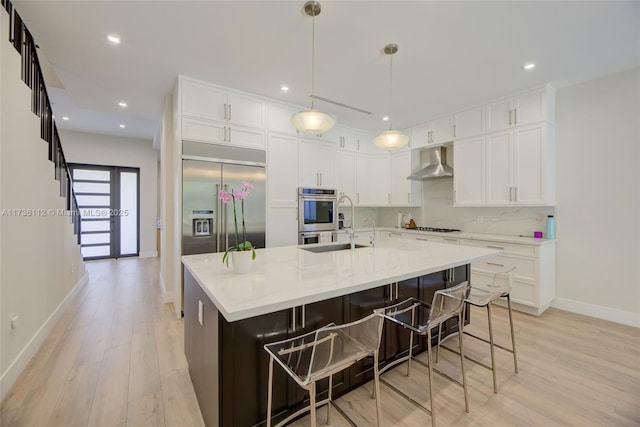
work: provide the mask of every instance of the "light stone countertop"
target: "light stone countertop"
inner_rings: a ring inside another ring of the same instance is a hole
[[[523,237],[507,235],[491,234],[462,232],[446,232],[448,233],[424,231],[392,227],[382,226],[377,228],[377,230],[391,232],[400,233],[408,235],[430,235],[442,237],[489,241],[505,243],[512,243],[538,246],[557,243],[555,239],[549,239],[529,237]],[[356,232],[365,232],[370,230],[370,228],[361,227],[357,227]],[[343,232],[343,230],[338,231]]]
[[[221,262],[223,254],[217,253],[183,256],[181,261],[227,321],[235,321],[336,297],[440,271],[498,255],[501,251],[497,250],[402,239],[392,239],[387,241],[378,242],[375,248],[369,247],[321,253],[313,253],[296,246],[261,249],[256,250],[257,257],[252,264],[252,271],[247,274],[236,274]]]

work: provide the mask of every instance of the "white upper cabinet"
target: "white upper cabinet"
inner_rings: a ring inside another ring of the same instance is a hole
[[[300,186],[309,187],[337,188],[338,183],[337,168],[337,152],[335,144],[330,142],[318,142],[311,140],[301,140],[299,145],[300,155],[300,175],[299,180]]]
[[[179,108],[178,113],[181,117],[181,137],[184,139],[210,143],[234,145],[248,148],[265,149],[266,108],[264,99],[252,95],[217,87],[208,83],[180,76],[179,81]]]
[[[413,149],[425,147],[429,144],[430,136],[430,123],[425,123],[420,125],[412,127],[411,130],[411,148]]]
[[[510,130],[487,135],[486,140],[486,204],[504,205],[510,204],[514,201],[513,186],[513,134]]]
[[[431,121],[429,124],[428,144],[441,144],[452,141],[454,137],[453,132],[453,116],[447,116]]]
[[[297,131],[290,120],[292,116],[300,110],[297,107],[273,102],[269,102],[268,109],[268,128],[270,132],[275,132],[297,136]]]
[[[485,111],[484,107],[478,107],[470,109],[454,114],[453,135],[454,138],[466,138],[483,134],[485,129]]]
[[[358,136],[356,130],[340,126],[336,126],[335,131],[337,136],[338,148],[342,150],[354,152],[358,151]]]
[[[388,153],[382,154],[375,154],[357,153],[357,190],[355,204],[363,206],[388,206],[390,202],[390,157]]]
[[[456,206],[504,206],[513,205],[528,206],[552,205],[556,202],[553,185],[554,179],[553,132],[551,124],[540,123],[492,133],[484,136],[454,141],[454,198]]]
[[[270,135],[267,144],[267,187],[268,205],[274,205],[297,206],[298,188],[298,157],[299,143],[297,138],[288,136]]]
[[[484,137],[478,137],[458,140],[454,141],[454,162],[453,166],[454,170],[454,205],[459,206],[484,205],[484,178],[485,170],[484,147]]]
[[[349,151],[343,149],[338,151],[338,184],[339,196],[346,195],[350,197],[355,201],[357,194],[357,156],[355,152]],[[346,200],[343,204],[347,203]]]
[[[260,98],[242,93],[232,91],[228,91],[227,100],[227,121],[231,124],[260,128],[264,128],[266,124],[266,108],[265,101]]]
[[[419,168],[419,160],[420,152],[407,151],[393,152],[390,157],[390,203],[394,206],[419,206],[421,202],[421,194],[422,186],[420,181],[407,180],[407,176],[411,174],[412,170]]]
[[[543,121],[553,121],[555,94],[553,89],[548,86],[540,88],[511,97],[502,99],[487,105],[486,131],[489,132],[503,130],[511,127],[530,124]]]

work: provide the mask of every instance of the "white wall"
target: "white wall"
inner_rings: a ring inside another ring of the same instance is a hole
[[[176,282],[176,268],[175,255],[176,247],[180,250],[180,242],[176,240],[175,233],[177,219],[175,214],[176,192],[176,177],[180,170],[174,171],[174,147],[173,100],[171,96],[166,96],[160,128],[156,136],[157,140],[154,144],[160,146],[160,207],[161,236],[160,277],[164,302],[175,302],[176,313],[180,312],[179,302],[176,298],[175,292],[180,292],[180,282]]]
[[[60,131],[60,136],[67,161],[71,163],[82,163],[111,166],[132,167],[140,168],[140,257],[153,257],[157,256],[156,220],[158,215],[157,210],[157,167],[158,151],[153,149],[151,140],[136,139],[69,131]]]
[[[556,96],[557,197],[558,201],[557,236],[558,240],[556,306],[567,309],[640,326],[640,68],[558,90]]]
[[[0,209],[5,211],[0,218],[0,400],[4,396],[49,334],[67,304],[88,278],[69,216],[57,215],[57,210],[64,211],[66,200],[60,196],[60,185],[54,178],[54,164],[48,160],[48,144],[40,138],[40,119],[31,112],[31,92],[20,78],[20,57],[7,41],[8,17],[3,8],[0,14]],[[13,215],[11,209],[38,209],[39,216]],[[11,313],[18,316],[17,327],[12,331],[9,320]]]

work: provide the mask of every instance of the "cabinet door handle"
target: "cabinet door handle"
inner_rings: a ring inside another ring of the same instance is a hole
[[[390,205],[391,201],[391,195],[392,194],[388,193],[388,202]]]
[[[399,287],[398,282],[395,283],[396,295],[396,299],[399,299]]]
[[[359,203],[359,193],[357,193],[357,203]]]
[[[486,262],[487,265],[491,265],[501,267],[505,267],[505,265],[503,264],[490,262]]]
[[[301,327],[304,329],[306,326],[306,306],[304,305],[302,305],[301,320]]]
[[[388,233],[391,235],[397,236],[401,236],[401,233],[393,232]]]
[[[320,184],[322,187],[322,177],[323,179],[322,173],[318,174],[320,175]]]
[[[393,285],[391,282],[389,285],[389,302],[393,301]]]
[[[504,250],[504,247],[495,246],[487,245],[485,246],[488,248],[495,249]]]
[[[411,203],[411,193],[409,192],[406,194],[408,195],[407,202],[410,203]]]
[[[444,238],[445,241],[457,242],[457,239],[453,238]]]
[[[228,130],[228,142],[231,142],[231,128],[229,125]]]
[[[518,187],[516,187],[518,186],[514,187],[514,201],[518,202]]]
[[[512,125],[512,111],[514,111],[510,109],[509,112],[509,125]]]
[[[360,141],[358,138],[357,143],[357,149],[359,152],[360,148]]]
[[[514,109],[514,124],[516,124],[516,126],[518,122],[517,118],[517,115],[518,109],[516,109],[518,108]]]
[[[416,238],[416,240],[423,241],[429,241],[429,239],[427,238],[418,238],[420,237]]]
[[[295,331],[296,329],[296,309],[295,307],[291,309],[292,313],[292,320],[291,327],[292,331]]]
[[[453,126],[453,137],[456,137],[457,135],[457,126],[455,123]]]
[[[228,120],[227,109],[227,105],[228,104],[224,103],[224,120]]]

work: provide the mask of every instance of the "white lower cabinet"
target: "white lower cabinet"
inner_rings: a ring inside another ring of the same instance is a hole
[[[531,245],[496,242],[471,239],[459,239],[462,245],[503,250],[502,254],[486,260],[472,263],[471,268],[471,285],[481,287],[486,287],[492,283],[494,273],[507,270],[515,267],[512,291],[510,295],[515,309],[537,315],[541,314],[549,307],[555,296],[555,242],[550,242],[540,245]]]

